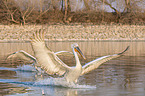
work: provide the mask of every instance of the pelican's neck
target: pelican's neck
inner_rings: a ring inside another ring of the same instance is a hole
[[[76,68],[78,68],[82,67],[80,63],[79,56],[78,58],[77,51],[76,53],[73,47],[73,53],[75,57],[76,63]]]

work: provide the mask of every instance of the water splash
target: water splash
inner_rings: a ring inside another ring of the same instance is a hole
[[[43,80],[36,81],[33,85],[37,85],[41,86],[39,85],[47,86],[51,86],[64,87],[69,88],[82,89],[93,89],[97,87],[95,86],[85,85],[81,85],[73,83],[70,83],[66,82],[65,78],[56,78],[50,77],[48,78],[47,78]]]
[[[44,79],[40,78],[39,80],[38,77],[35,81],[31,82],[23,82],[19,81],[19,79],[17,78],[17,80],[13,79],[0,79],[0,82],[10,83],[21,84],[27,85],[40,86],[45,86],[60,87],[68,88],[83,89],[90,89],[94,88],[93,89],[97,87],[95,86],[85,85],[81,85],[72,83],[68,83],[65,79],[66,78],[57,78],[49,77],[48,79],[48,77]],[[0,70],[7,70],[16,71],[17,75],[17,77],[18,77],[22,79],[22,78],[25,79],[25,75],[26,77],[29,77],[26,75],[25,74],[27,73],[25,72],[29,72],[30,75],[31,73],[30,77],[33,77],[34,73],[33,75],[32,72],[36,72],[36,70],[33,66],[27,65],[21,65],[23,66],[19,66],[16,68],[10,68],[0,67]],[[19,73],[23,73],[23,74],[19,75]],[[22,75],[24,74],[24,76]],[[19,72],[20,71],[22,72]]]
[[[96,86],[86,85],[81,85],[72,83],[68,83],[63,79],[65,78],[51,78],[53,77],[42,80],[34,82],[22,82],[18,80],[12,79],[0,79],[0,82],[6,83],[21,84],[25,85],[38,86],[42,86],[57,87],[67,88],[80,89],[96,89],[97,87]]]
[[[18,71],[23,71],[32,72],[30,71],[35,72],[37,71],[33,66],[29,65],[21,65],[23,66],[19,66],[15,69]]]
[[[37,71],[33,66],[29,65],[23,65],[21,66],[17,66],[17,68],[10,68],[4,67],[0,67],[0,70],[7,70],[14,71],[18,71],[31,72],[36,72]]]
[[[33,85],[35,83],[33,82],[22,82],[17,80],[19,79],[0,79],[0,82],[7,83],[20,84],[29,85]]]

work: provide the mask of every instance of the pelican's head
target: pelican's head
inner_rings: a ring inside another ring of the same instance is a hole
[[[71,49],[72,48],[78,47],[78,45],[79,44],[75,43],[71,45]]]
[[[81,51],[77,43],[75,43],[71,45],[71,48],[73,48],[75,52],[79,53],[84,59],[86,59],[82,52]]]

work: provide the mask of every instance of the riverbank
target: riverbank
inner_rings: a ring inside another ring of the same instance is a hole
[[[0,41],[2,42],[6,42],[19,41],[17,42],[26,41],[30,41],[30,39],[28,38],[32,37],[32,34],[40,29],[44,29],[45,33],[45,40],[52,41],[103,41],[101,40],[106,41],[123,41],[121,40],[128,41],[144,41],[145,39],[145,26],[141,25],[100,25],[82,24],[73,24],[69,25],[57,24],[55,25],[27,25],[23,26],[17,25],[0,25]]]

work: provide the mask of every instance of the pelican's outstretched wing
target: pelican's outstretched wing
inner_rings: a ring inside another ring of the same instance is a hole
[[[65,64],[57,57],[55,53],[48,48],[46,46],[44,40],[44,31],[43,33],[40,29],[40,31],[33,34],[33,38],[34,37],[31,42],[33,50],[34,50],[34,53],[38,63],[42,69],[44,69],[46,73],[48,73],[50,75],[56,74],[59,75],[63,75],[66,71],[70,69],[70,67]]]
[[[20,50],[18,51],[8,55],[6,58],[7,59],[14,57],[18,57],[25,60],[29,61],[30,60],[34,60],[32,61],[36,62],[36,58],[30,54],[23,50]],[[64,53],[68,53],[73,54],[72,52],[66,51],[60,51],[53,53],[57,55]]]
[[[12,56],[16,57],[15,56],[28,61],[30,60],[34,60],[32,61],[36,62],[36,58],[28,53],[22,50],[20,50],[18,51],[8,55],[6,58],[7,59],[12,58]]]
[[[87,63],[83,66],[83,70],[81,75],[85,74],[97,68],[102,64],[112,59],[119,57],[125,52],[128,50],[129,46],[122,52],[117,54],[110,55],[104,56],[103,56],[92,61]]]
[[[72,52],[66,51],[60,51],[53,53],[57,55],[64,53],[68,53],[73,54]]]

